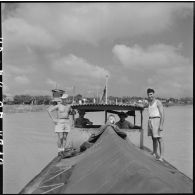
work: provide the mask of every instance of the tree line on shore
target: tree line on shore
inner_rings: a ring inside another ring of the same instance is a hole
[[[16,95],[12,97],[5,95],[3,95],[3,103],[6,104],[23,104],[40,105],[49,105],[51,102],[53,98],[51,97],[53,96],[45,95],[39,95],[35,96],[29,95]],[[74,96],[69,96],[67,99],[68,102],[72,102],[73,100],[77,102],[80,100],[82,100],[82,95],[78,94],[77,96],[73,97]]]
[[[4,95],[3,96],[3,103],[6,104],[22,104],[41,105],[48,105],[50,104],[52,100],[52,96],[46,95],[39,95],[35,96],[29,95],[16,95],[12,97],[11,97]],[[137,102],[142,102],[147,101],[147,98],[143,97],[139,97],[135,96],[132,97],[128,96],[119,97],[113,96],[109,96],[107,102],[110,103],[123,103],[125,104]],[[79,101],[81,101],[85,100],[85,103],[103,103],[101,102],[103,101],[96,97],[84,97],[80,94],[75,95],[77,96],[70,96],[67,98],[67,102],[69,103],[76,102],[74,103],[79,103]],[[162,101],[163,103],[183,104],[193,104],[193,98],[189,97],[179,98],[162,98],[158,97],[158,99]]]

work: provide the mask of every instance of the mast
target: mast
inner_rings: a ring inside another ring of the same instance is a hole
[[[143,110],[140,110],[141,118],[141,123],[140,136],[140,149],[143,149],[144,145],[144,137],[143,124]]]
[[[105,102],[107,105],[107,93],[108,95],[107,91],[107,87],[108,79],[108,75],[106,75],[106,102]]]
[[[99,103],[99,98],[98,87],[96,89],[97,103]]]
[[[74,103],[75,90],[75,86],[73,86],[73,98],[72,103]]]

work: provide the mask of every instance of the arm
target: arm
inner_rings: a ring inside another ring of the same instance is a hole
[[[87,127],[87,125],[91,125],[94,124],[90,121],[88,120],[90,119],[84,118],[81,120],[81,126],[83,127]]]
[[[128,124],[130,130],[131,129],[141,129],[141,127],[136,125],[134,125],[130,122],[128,120],[129,126]]]
[[[74,123],[76,128],[78,121],[77,119],[79,118],[76,118],[75,121],[76,122]]]
[[[120,125],[119,121],[114,124],[120,129]]]
[[[88,119],[86,119],[86,124],[92,125],[94,123],[92,122]]]
[[[132,128],[137,129],[141,129],[141,126],[138,126],[136,125]]]
[[[129,125],[130,129],[135,128],[135,127],[131,122]]]
[[[109,124],[104,124],[106,125],[102,125],[100,128],[99,127],[98,134],[104,131],[105,129],[108,125]]]
[[[75,127],[80,128],[82,128],[82,125],[78,117],[77,119],[76,117],[75,122]]]
[[[53,117],[52,112],[56,110],[58,110],[58,106],[56,105],[54,106],[50,106],[47,110],[48,113],[53,122],[56,123],[57,121],[57,119]]]
[[[160,128],[159,126],[160,130],[163,130],[164,116],[164,111],[162,103],[159,101],[157,101],[157,106],[159,110],[160,116]]]
[[[76,111],[71,107],[71,104],[68,111],[69,116],[70,115],[76,115]]]
[[[65,106],[68,107],[67,113],[69,118],[69,115],[72,115],[72,110],[71,105],[69,105]]]
[[[69,115],[75,115],[76,113],[76,112],[73,108],[72,110],[72,106],[71,108],[70,106]]]
[[[117,132],[121,131],[121,130],[117,124],[116,126],[116,123],[112,125],[115,129]]]
[[[132,123],[128,121],[128,125],[129,129],[132,129],[136,127],[132,124]]]

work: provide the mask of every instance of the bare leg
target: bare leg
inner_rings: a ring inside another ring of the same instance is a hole
[[[152,155],[156,157],[158,156],[157,151],[158,146],[157,143],[157,139],[152,136],[153,146],[153,150]]]
[[[160,154],[159,160],[163,160],[164,156],[164,143],[162,138],[160,137],[159,136],[158,141],[159,146]]]
[[[57,140],[57,144],[58,148],[61,148],[62,147],[61,138],[61,133],[57,133],[58,137]]]
[[[57,133],[58,137],[57,143],[58,147],[58,156],[61,156],[63,151],[63,133]]]
[[[157,138],[154,138],[154,144],[155,148],[154,149],[154,153],[156,157],[158,156],[157,152],[158,146]]]
[[[153,136],[152,138],[153,146],[153,150],[152,155],[156,154],[155,153],[155,144]]]
[[[63,144],[62,144],[64,151],[65,149],[66,143],[68,132],[64,132],[63,135]]]

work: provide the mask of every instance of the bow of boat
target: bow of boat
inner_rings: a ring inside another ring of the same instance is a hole
[[[113,128],[114,127],[108,126],[105,130],[100,133],[98,139],[87,149],[70,158],[61,159],[50,165],[45,173],[38,177],[39,179],[39,183],[33,182],[37,185],[26,186],[27,191],[23,190],[22,193],[91,193],[186,193],[193,192],[193,187],[192,180],[165,162],[159,162],[132,144],[128,138],[122,139]]]

